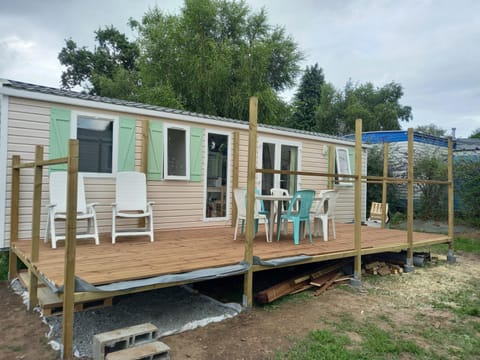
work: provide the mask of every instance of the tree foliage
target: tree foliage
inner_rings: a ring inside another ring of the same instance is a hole
[[[411,107],[401,105],[399,101],[403,95],[402,85],[392,82],[383,86],[384,87],[375,88],[372,83],[367,83],[358,85],[348,82],[342,91],[336,90],[331,86],[328,94],[328,98],[322,99],[321,103],[316,112],[316,128],[326,133],[336,135],[348,134],[354,132],[355,128],[355,119],[362,118],[363,131],[396,130],[400,129],[400,121],[408,121],[412,119],[412,112]]]
[[[480,138],[480,128],[476,128],[478,129],[475,129],[469,137],[470,138]]]
[[[320,105],[322,98],[322,87],[324,83],[324,77],[323,70],[316,65],[309,67],[307,66],[302,77],[298,88],[293,100],[293,104],[292,127],[303,130],[317,130],[315,115],[316,109]]]
[[[179,15],[168,14],[156,7],[146,12],[140,21],[130,19],[130,27],[136,32],[137,40],[130,42],[113,27],[97,31],[97,46],[94,51],[78,47],[73,40],[68,40],[59,55],[60,62],[67,67],[62,76],[62,84],[66,89],[78,85],[82,86],[92,94],[140,101],[159,105],[186,109],[190,111],[241,119],[248,119],[248,97],[257,95],[261,100],[259,110],[259,120],[270,123],[283,123],[288,115],[288,108],[277,93],[294,85],[302,55],[293,39],[285,34],[284,28],[269,25],[265,10],[253,13],[244,1],[204,0],[186,0]]]
[[[480,202],[477,200],[480,199],[480,159],[473,157],[471,157],[455,162],[454,166],[455,188],[455,195],[459,197],[460,213],[467,222],[475,226],[480,226]]]
[[[447,204],[447,186],[442,184],[422,183],[417,183],[416,188],[420,193],[420,201],[416,210],[419,216],[424,219],[445,219],[448,207]],[[429,153],[426,153],[414,160],[414,173],[416,179],[425,180],[437,180],[444,181],[447,177],[447,164],[444,157]]]
[[[91,94],[109,96],[101,92],[106,79],[113,79],[116,77],[120,80],[125,78],[127,72],[129,76],[136,71],[136,64],[139,54],[139,49],[137,45],[127,39],[126,35],[121,33],[112,26],[103,29],[101,28],[95,31],[95,39],[98,44],[92,52],[85,47],[78,47],[75,41],[71,39],[66,40],[65,45],[60,52],[58,56],[60,63],[68,68],[61,75],[62,87],[69,89],[76,86],[81,86]],[[127,96],[122,94],[123,99]]]
[[[441,137],[445,136],[446,132],[446,130],[432,123],[427,125],[417,126],[414,130],[420,132],[427,134],[439,137]]]

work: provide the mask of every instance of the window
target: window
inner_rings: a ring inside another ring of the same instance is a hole
[[[351,168],[350,159],[349,149],[341,147],[336,147],[336,170],[337,174],[342,174],[347,175],[352,174]],[[351,180],[349,179],[344,179],[341,177],[337,178],[335,183],[345,185],[351,185],[351,182],[345,182],[345,180]]]
[[[100,173],[112,173],[113,143],[113,120],[94,118],[87,116],[79,115],[77,118],[76,136],[79,141],[79,171],[83,172]]]
[[[165,156],[164,167],[165,179],[177,179],[182,180],[189,179],[190,175],[190,129],[187,127],[165,125],[165,137],[164,141],[165,149]]]

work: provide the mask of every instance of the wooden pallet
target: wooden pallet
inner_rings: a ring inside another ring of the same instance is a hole
[[[58,296],[49,288],[44,284],[39,282],[37,292],[39,304],[45,316],[57,315],[61,315],[63,311],[63,300]],[[74,306],[74,311],[81,311],[100,308],[108,306],[112,306],[113,301],[113,297],[107,297],[107,298],[98,300],[75,303]],[[24,287],[28,289],[30,285],[28,271],[21,271],[18,275],[19,280]]]

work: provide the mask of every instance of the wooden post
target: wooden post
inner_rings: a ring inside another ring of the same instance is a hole
[[[354,210],[355,214],[354,219],[355,223],[354,228],[355,249],[356,253],[354,261],[354,277],[351,282],[352,285],[357,286],[361,285],[361,217],[362,213],[361,200],[362,194],[361,190],[362,182],[361,176],[362,176],[362,119],[356,119],[355,134],[355,171],[354,194]]]
[[[16,155],[12,155],[12,174],[11,197],[11,207],[10,230],[10,240],[9,263],[9,273],[8,277],[11,282],[17,275],[17,257],[14,251],[12,251],[16,241],[18,240],[19,218],[19,211],[20,189],[20,170],[18,166],[20,165],[20,156]]]
[[[413,129],[409,127],[408,132],[408,158],[407,167],[408,165],[407,174],[407,240],[408,244],[407,253],[407,257],[405,267],[405,272],[410,272],[414,270],[413,263],[413,222],[414,200],[414,182],[413,184],[414,176],[414,136]]]
[[[450,136],[448,139],[448,235],[450,240],[447,258],[448,262],[455,262],[454,249],[455,251],[454,242],[455,242],[454,235],[454,199],[453,164],[453,144],[452,139]]]
[[[74,312],[75,271],[77,212],[78,163],[79,157],[78,140],[69,139],[69,151],[67,167],[68,171],[67,184],[67,206],[66,229],[64,269],[63,317],[62,330],[63,359],[73,359],[73,344]]]
[[[382,211],[381,228],[385,228],[386,219],[387,215],[386,211],[387,195],[387,189],[388,167],[388,160],[389,162],[388,153],[388,143],[384,143],[383,150],[383,170],[382,191]]]
[[[247,203],[246,216],[245,247],[245,254],[244,259],[248,264],[253,265],[253,254],[254,226],[255,187],[256,165],[257,130],[258,102],[258,97],[251,97],[249,107],[249,131],[248,154],[247,183]],[[246,306],[251,307],[253,303],[253,270],[250,268],[245,275],[244,282],[244,292],[243,305]]]
[[[34,181],[33,198],[32,221],[32,230],[31,257],[32,265],[39,261],[40,227],[41,206],[42,188],[42,183],[43,169],[42,165],[39,165],[43,160],[44,151],[42,146],[37,145],[35,153]],[[38,280],[35,274],[31,270],[29,273],[29,311],[33,311],[33,309],[38,303],[38,293],[37,295]]]
[[[334,174],[335,172],[335,147],[332,143],[329,146],[329,150],[328,169],[328,173],[330,174]],[[328,180],[328,189],[332,189],[334,188],[335,178],[333,177],[329,177]]]
[[[233,137],[233,158],[232,181],[232,190],[239,187],[239,153],[240,145],[239,132],[234,130]],[[231,226],[233,227],[235,226],[235,222],[237,218],[238,211],[234,201],[232,201],[232,221]],[[231,198],[233,200],[233,192]]]

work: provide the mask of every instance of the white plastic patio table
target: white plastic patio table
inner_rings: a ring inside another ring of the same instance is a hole
[[[269,207],[269,230],[271,238],[273,238],[274,230],[275,220],[274,216],[275,202],[277,202],[277,209],[281,209],[281,202],[288,201],[292,200],[293,196],[291,195],[287,196],[283,195],[282,196],[274,195],[261,195],[257,194],[256,197],[257,199],[269,202],[270,206]],[[315,196],[314,201],[318,201],[322,200],[323,192],[329,190],[327,189],[321,190],[317,196]],[[277,211],[277,217],[276,222],[279,223],[281,218],[281,211]]]

